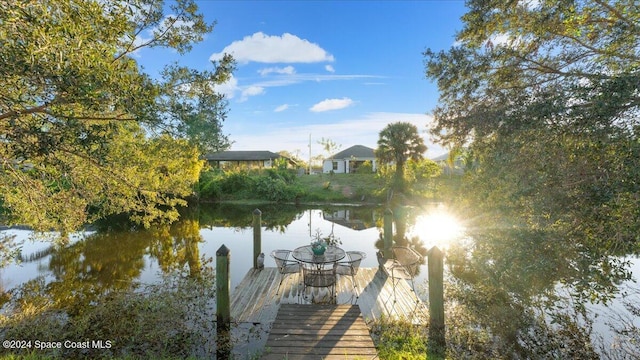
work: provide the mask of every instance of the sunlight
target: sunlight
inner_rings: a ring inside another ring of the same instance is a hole
[[[451,242],[462,237],[464,233],[464,228],[460,222],[455,217],[443,210],[439,210],[420,216],[416,219],[416,223],[413,229],[413,234],[420,237],[428,249],[436,245],[443,250],[449,247]]]

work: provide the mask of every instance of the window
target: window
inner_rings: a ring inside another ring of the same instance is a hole
[[[337,161],[333,161],[332,164],[332,169],[333,171],[337,171],[338,169],[338,163]]]

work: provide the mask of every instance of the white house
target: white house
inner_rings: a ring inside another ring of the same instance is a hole
[[[332,172],[337,173],[355,173],[358,167],[368,160],[371,163],[373,172],[375,172],[377,166],[374,153],[374,149],[360,145],[355,145],[337,153],[323,161],[323,172],[328,173]]]

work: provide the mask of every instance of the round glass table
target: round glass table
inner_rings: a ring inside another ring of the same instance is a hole
[[[315,255],[312,250],[312,245],[305,245],[297,248],[293,250],[292,254],[293,258],[303,263],[308,264],[320,266],[326,264],[335,263],[343,259],[347,255],[343,249],[333,246],[327,247],[323,255]]]

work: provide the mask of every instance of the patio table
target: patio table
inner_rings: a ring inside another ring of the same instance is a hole
[[[315,255],[312,250],[312,245],[306,245],[294,249],[292,254],[293,258],[300,262],[304,264],[309,265],[315,266],[320,268],[327,264],[334,264],[343,259],[346,255],[345,251],[340,248],[335,246],[331,246],[327,247],[323,255]]]

